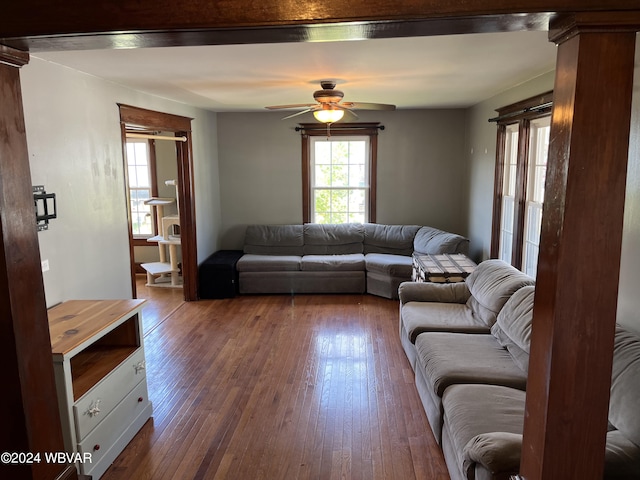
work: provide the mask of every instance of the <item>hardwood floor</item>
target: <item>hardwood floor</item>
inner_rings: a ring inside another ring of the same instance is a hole
[[[104,480],[131,479],[418,479],[445,480],[449,478],[439,447],[435,443],[413,383],[413,373],[403,353],[397,334],[398,302],[367,295],[278,295],[270,296],[243,296],[232,299],[182,303],[163,321],[151,322],[145,338],[149,394],[154,406],[154,415],[105,474]]]

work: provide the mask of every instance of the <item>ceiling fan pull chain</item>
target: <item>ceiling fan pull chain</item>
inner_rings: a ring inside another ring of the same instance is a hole
[[[330,132],[330,129],[331,123],[326,123],[327,129],[327,139],[328,141],[331,135]]]

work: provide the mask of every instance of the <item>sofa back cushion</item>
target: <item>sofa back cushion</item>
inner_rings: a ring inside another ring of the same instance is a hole
[[[415,235],[421,227],[414,225],[386,225],[368,223],[364,225],[364,253],[378,253],[411,256],[413,252],[413,246]]]
[[[622,327],[617,326],[615,335],[614,346],[612,376],[609,411],[609,422],[620,431],[623,435],[640,448],[640,336],[626,330]]]
[[[471,295],[466,305],[472,310],[474,316],[478,318],[490,328],[494,325],[501,310],[509,298],[522,287],[536,284],[533,279],[505,262],[495,259],[482,261],[475,270],[465,279]]]
[[[419,229],[414,237],[413,248],[416,253],[423,254],[463,253],[468,255],[469,244],[469,240],[463,236],[443,231],[432,227],[424,226]]]
[[[363,224],[307,224],[303,225],[304,243],[303,253],[306,255],[331,255],[344,254],[363,253],[364,231]]]
[[[303,225],[249,225],[246,230],[244,248],[244,253],[262,255],[303,255]]]
[[[507,301],[498,314],[496,323],[492,327],[491,332],[501,345],[507,349],[513,358],[515,363],[524,371],[528,372],[528,365],[530,349],[531,328],[533,317],[533,308],[535,289],[534,285],[525,286],[516,291]]]

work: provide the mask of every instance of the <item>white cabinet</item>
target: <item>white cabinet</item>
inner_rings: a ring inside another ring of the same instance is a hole
[[[67,452],[80,453],[82,458],[89,458],[83,454],[90,454],[91,462],[77,464],[80,474],[91,475],[94,480],[100,478],[106,470],[150,417],[152,413],[152,405],[148,398],[144,349],[140,318],[143,300],[75,300],[62,303],[48,311],[55,377],[65,445]]]

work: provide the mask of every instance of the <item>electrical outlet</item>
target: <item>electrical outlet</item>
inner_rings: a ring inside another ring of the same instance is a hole
[[[48,259],[44,259],[46,260],[42,260],[41,264],[42,272],[50,271],[49,270],[49,263]]]

